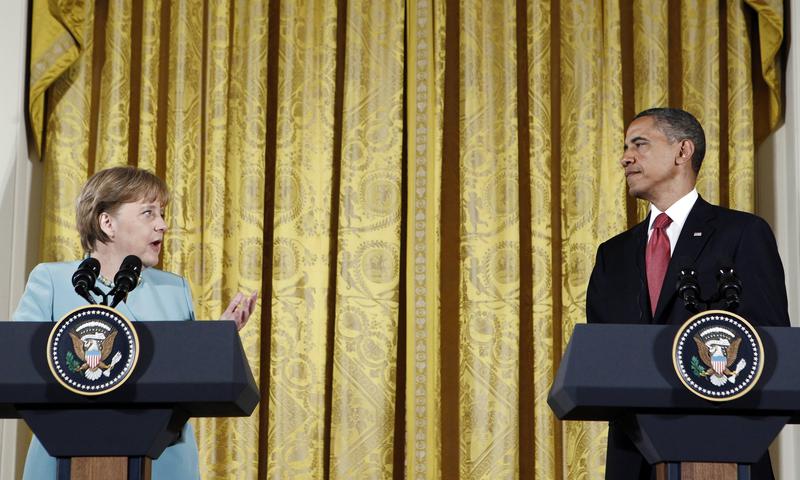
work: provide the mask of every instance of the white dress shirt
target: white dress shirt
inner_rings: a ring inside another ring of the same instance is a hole
[[[665,213],[672,219],[672,223],[665,229],[670,242],[670,256],[674,252],[676,244],[686,220],[699,195],[695,188],[666,209]],[[652,231],[653,224],[656,218],[662,212],[652,204],[650,206],[650,213],[648,229],[648,242]]]

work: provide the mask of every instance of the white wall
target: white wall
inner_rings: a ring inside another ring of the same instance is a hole
[[[39,215],[31,213],[32,201],[38,206],[39,190],[38,186],[40,182],[36,181],[36,192],[32,191],[34,179],[41,169],[40,162],[29,160],[24,116],[27,8],[24,2],[14,1],[0,2],[3,14],[0,18],[0,61],[4,74],[0,76],[0,226],[0,292],[0,320],[8,319],[24,286],[30,261],[35,261],[38,253],[38,245],[28,245],[29,238],[33,243],[38,243]]]
[[[0,320],[8,320],[23,290],[28,272],[36,261],[38,253],[40,198],[40,163],[29,159],[24,115],[26,46],[28,18],[28,2],[17,0],[2,0],[0,4],[0,63],[2,70],[0,77]],[[0,424],[0,480],[19,478],[29,435],[26,427],[19,428],[19,422],[15,420],[2,420]]]

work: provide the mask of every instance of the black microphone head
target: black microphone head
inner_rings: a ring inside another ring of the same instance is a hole
[[[739,307],[739,297],[742,292],[742,284],[733,267],[733,260],[727,257],[718,262],[719,267],[717,277],[718,287],[717,298],[725,302],[727,310],[733,310]]]
[[[735,272],[733,267],[734,263],[730,257],[726,256],[717,259],[717,266],[718,264],[717,273],[717,279],[726,274],[735,276]]]
[[[79,266],[79,268],[88,268],[98,276],[101,269],[101,265],[99,261],[95,258],[91,257],[87,257],[87,258],[83,260]]]
[[[676,259],[680,268],[680,272],[676,287],[679,297],[683,300],[685,308],[690,312],[695,313],[699,310],[698,303],[700,300],[700,288],[695,268],[691,264],[690,258],[681,257]]]
[[[114,279],[115,289],[129,292],[135,288],[138,284],[139,277],[142,269],[142,263],[140,258],[134,255],[128,255],[122,262],[121,266]]]
[[[734,262],[728,257],[718,260],[717,279],[720,285],[730,286],[732,284],[741,284],[733,266]]]
[[[120,270],[127,269],[134,270],[140,272],[142,267],[142,261],[138,256],[134,255],[127,255],[123,260],[120,267]]]
[[[691,280],[697,281],[697,273],[693,266],[686,266],[681,268],[679,274],[680,281]]]
[[[696,275],[696,271],[693,265],[691,258],[685,256],[675,257],[675,264],[679,266],[681,275],[689,274],[692,275]]]
[[[732,294],[738,296],[742,290],[742,285],[741,281],[736,274],[733,268],[725,268],[720,269],[718,277],[718,286],[721,297],[726,297]]]
[[[676,259],[677,263],[680,267],[678,281],[676,285],[676,289],[680,290],[688,284],[695,286],[698,284],[697,273],[691,261],[688,257],[680,257]]]
[[[93,287],[100,272],[101,267],[100,263],[96,258],[89,257],[82,261],[78,268],[72,276],[72,283],[75,288],[82,288],[87,290]]]
[[[720,284],[740,283],[735,271],[732,267],[725,266],[719,268],[717,274],[717,279]]]

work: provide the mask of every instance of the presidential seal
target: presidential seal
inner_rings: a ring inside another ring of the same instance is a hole
[[[137,362],[139,353],[139,341],[135,330],[130,322],[115,309],[101,305],[89,305],[74,310],[65,315],[53,328],[48,339],[47,358],[51,372],[58,382],[70,391],[84,395],[99,395],[110,392],[123,384],[130,376]]]
[[[754,328],[743,318],[731,312],[720,310],[708,310],[693,316],[682,325],[675,336],[672,355],[674,368],[681,382],[693,393],[705,399],[718,402],[732,400],[740,397],[752,389],[759,379],[763,369],[764,351],[761,340]]]

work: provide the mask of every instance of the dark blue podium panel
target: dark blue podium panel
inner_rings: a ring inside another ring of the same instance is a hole
[[[612,420],[622,415],[631,413],[678,414],[719,414],[763,416],[767,415],[788,416],[793,423],[799,420],[800,406],[800,329],[781,327],[757,327],[765,352],[765,366],[760,379],[754,389],[738,399],[720,403],[705,400],[688,391],[680,382],[674,368],[671,357],[673,341],[679,326],[605,324],[577,324],[564,355],[548,399],[549,404],[558,418],[568,420]]]
[[[753,390],[736,399],[724,402],[706,400],[689,391],[678,378],[672,360],[673,342],[679,327],[672,325],[582,324],[576,326],[549,394],[548,403],[558,418],[565,420],[612,421],[621,426],[650,464],[665,462],[723,462],[743,465],[757,462],[786,423],[797,423],[800,419],[800,329],[781,327],[756,327],[764,348],[764,370]]]
[[[47,340],[54,322],[0,322],[0,409],[0,418],[24,418],[51,455],[61,457],[84,456],[146,456],[157,458],[166,447],[176,440],[183,426],[190,417],[250,416],[259,400],[259,393],[233,322],[219,321],[203,321],[185,322],[166,321],[162,322],[133,322],[140,341],[140,354],[135,370],[127,382],[115,390],[101,396],[89,397],[69,391],[56,382],[48,367],[46,353]]]

